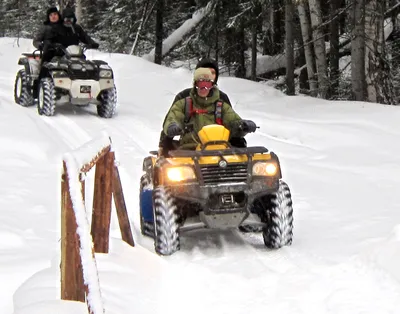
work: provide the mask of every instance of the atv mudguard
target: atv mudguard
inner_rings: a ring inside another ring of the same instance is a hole
[[[40,59],[35,58],[21,57],[18,62],[19,65],[23,65],[25,69],[26,74],[31,77],[35,78],[38,77],[40,70]]]
[[[152,201],[153,197],[153,190],[151,189],[144,189],[141,194],[140,197],[140,202],[141,206],[140,210],[142,211],[141,214],[145,222],[153,223],[154,219],[153,212],[153,205]]]

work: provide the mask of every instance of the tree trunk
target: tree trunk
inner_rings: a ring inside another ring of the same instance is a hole
[[[294,47],[293,14],[293,5],[292,0],[286,0],[285,9],[285,28],[286,38],[285,42],[286,60],[287,64],[286,69],[286,81],[287,89],[286,91],[287,95],[295,95],[294,69]]]
[[[310,92],[311,96],[317,96],[318,91],[317,82],[315,75],[315,61],[313,51],[313,44],[311,38],[311,27],[308,16],[306,8],[307,0],[303,0],[298,3],[298,8],[300,23],[304,46],[305,57],[306,61],[308,78],[310,87]]]
[[[257,61],[257,23],[255,22],[253,22],[252,29],[252,47],[251,52],[252,50],[251,59],[251,80],[256,81],[256,77]]]
[[[243,78],[247,77],[246,76],[246,65],[245,60],[246,62],[245,55],[246,48],[245,37],[245,31],[244,24],[242,21],[241,23],[237,38],[239,42],[238,47],[238,60],[239,66],[236,72],[236,77]]]
[[[340,60],[339,51],[339,18],[335,18],[335,17],[340,9],[341,3],[342,0],[331,0],[330,5],[330,16],[331,20],[330,25],[330,50],[329,54],[330,60],[330,93],[335,99],[338,93],[339,83],[339,58]]]
[[[365,0],[354,0],[352,11],[352,26],[351,55],[352,64],[351,65],[352,87],[353,96],[355,100],[360,101],[364,101],[366,93],[365,92],[365,52],[364,29],[364,18]]]
[[[75,13],[77,21],[78,24],[82,24],[82,17],[83,19],[82,12],[82,0],[75,0]]]
[[[216,4],[215,11],[215,51],[215,59],[218,64],[218,62],[220,50],[219,40],[220,16],[220,10],[221,12],[220,6],[221,6],[219,2]]]
[[[384,6],[381,0],[368,0],[365,6],[365,68],[367,98],[369,102],[385,103],[392,103],[391,91],[392,89],[388,75],[388,69],[385,69],[383,60],[384,58],[384,39],[383,26]]]
[[[299,28],[294,27],[295,29],[295,42],[294,46],[299,48],[298,49],[298,56],[297,61],[295,57],[295,67],[298,65],[305,65],[306,63],[304,48],[304,44],[302,38],[301,32]],[[298,74],[299,76],[299,93],[304,93],[309,94],[309,90],[310,88],[308,80],[307,67],[305,66],[301,66],[300,73]],[[299,25],[299,21],[300,20],[296,19],[296,14],[295,16],[294,25]],[[295,72],[296,75],[296,69],[294,72]]]
[[[281,1],[279,0],[274,0],[272,3],[271,21],[272,29],[272,36],[271,55],[279,54],[277,53],[281,52],[281,49],[283,35],[281,31],[281,20],[283,19],[282,14],[281,7]]]
[[[311,19],[311,23],[314,30],[313,33],[314,46],[316,61],[318,81],[319,86],[318,91],[319,97],[326,99],[328,98],[329,83],[327,71],[326,50],[324,36],[322,32],[322,22],[321,9],[319,0],[309,0],[310,13]]]
[[[154,2],[152,8],[148,11],[149,4],[150,0],[146,1],[144,6],[139,26],[137,30],[134,42],[131,49],[130,54],[134,56],[135,52],[141,31],[147,21],[150,14],[147,13],[150,12],[150,13],[153,11],[155,4]]]
[[[157,0],[156,17],[156,27],[155,34],[156,38],[155,49],[154,61],[157,65],[162,63],[163,55],[163,50],[162,52],[163,44],[163,16],[164,4],[164,0]]]
[[[271,28],[271,18],[272,14],[271,13],[272,9],[270,7],[264,6],[262,8],[262,33],[263,37],[262,42],[262,54],[265,55],[270,55],[270,50],[272,41],[271,38],[271,33],[272,35]]]

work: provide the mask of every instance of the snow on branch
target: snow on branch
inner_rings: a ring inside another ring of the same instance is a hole
[[[192,29],[196,27],[202,20],[206,16],[212,11],[213,5],[213,1],[209,1],[206,7],[200,9],[193,13],[192,18],[187,20],[177,29],[163,41],[162,54],[164,56],[174,48],[178,43],[182,41],[185,36],[192,31]],[[155,47],[149,53],[143,56],[143,58],[149,61],[154,62],[155,52]]]

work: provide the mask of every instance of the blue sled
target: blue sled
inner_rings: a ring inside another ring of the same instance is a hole
[[[151,189],[147,189],[143,190],[140,196],[140,207],[141,215],[144,221],[145,222],[153,224],[154,220],[153,211],[153,199],[152,201],[153,190]]]

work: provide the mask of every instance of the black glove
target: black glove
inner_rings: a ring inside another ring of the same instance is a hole
[[[42,42],[38,45],[38,49],[41,50],[43,50],[44,46],[44,43]]]
[[[167,136],[172,137],[177,136],[175,135],[180,135],[182,132],[182,128],[176,123],[174,122],[170,124],[167,129]]]
[[[243,131],[247,133],[255,132],[257,127],[255,123],[253,121],[249,120],[242,120],[241,123],[241,127],[242,131]]]
[[[95,42],[94,42],[90,44],[90,48],[94,49],[98,49],[99,48],[99,44]]]

